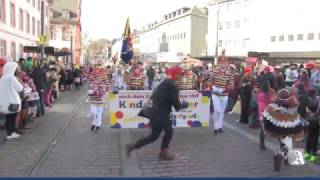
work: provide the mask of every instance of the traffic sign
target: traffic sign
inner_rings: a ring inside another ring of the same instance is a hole
[[[48,44],[47,43],[47,39],[45,35],[41,35],[39,38],[39,44],[44,45]]]

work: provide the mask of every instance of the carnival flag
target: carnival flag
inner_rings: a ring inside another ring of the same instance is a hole
[[[124,61],[127,65],[132,58],[133,56],[133,51],[132,40],[130,28],[129,21],[129,17],[126,22],[125,30],[123,36],[123,41],[121,53],[121,57],[122,61]]]

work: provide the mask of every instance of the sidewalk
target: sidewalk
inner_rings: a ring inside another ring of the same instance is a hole
[[[224,123],[225,127],[232,130],[241,135],[257,143],[257,148],[259,148],[259,137],[260,129],[252,129],[247,126],[249,125],[242,124],[236,121],[236,120],[240,119],[240,115],[234,114],[230,114],[232,115],[226,115]],[[266,136],[265,141],[266,148],[273,151],[274,152],[278,150],[280,145],[279,146],[279,142],[276,139],[272,138]],[[316,164],[311,163],[307,161],[305,162],[307,162],[306,166],[310,168],[315,170],[320,171],[320,166]],[[296,142],[294,145],[295,148],[301,148],[305,149],[305,142]]]
[[[69,117],[73,109],[74,109],[81,104],[82,98],[86,92],[86,88],[84,87],[79,91],[72,91],[61,93],[61,96],[50,110],[46,112],[45,116],[41,117],[30,124],[31,129],[25,130],[21,138],[13,141],[5,141],[5,131],[0,131],[0,142],[2,142],[0,145],[0,158],[2,163],[0,163],[0,176],[24,176],[28,174],[31,170],[34,165],[46,149],[49,145],[53,143],[52,141],[64,124]]]

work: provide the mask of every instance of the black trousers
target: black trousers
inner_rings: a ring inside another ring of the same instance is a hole
[[[161,149],[163,150],[168,148],[173,136],[173,130],[172,123],[170,120],[170,123],[165,123],[168,125],[157,125],[152,127],[152,131],[151,132],[148,136],[141,139],[136,142],[135,147],[137,149],[138,149],[148,144],[155,142],[159,137],[162,131],[164,131],[164,135],[162,140]]]
[[[250,109],[249,107],[251,98],[252,88],[242,88],[240,89],[241,105],[241,109],[240,122],[246,124],[248,124],[249,120]]]
[[[7,114],[6,116],[6,120],[5,124],[8,137],[9,136],[14,132],[16,132],[15,124],[16,118],[16,117],[18,113],[14,113],[12,114]]]
[[[315,155],[317,154],[317,148],[318,144],[319,130],[317,129],[309,129],[308,136],[307,135],[306,151],[307,153]]]

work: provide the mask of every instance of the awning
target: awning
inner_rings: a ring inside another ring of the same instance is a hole
[[[269,55],[269,59],[277,59],[281,60],[282,59],[286,59],[305,60],[316,59],[320,59],[320,51],[308,51],[304,52],[270,52]]]

